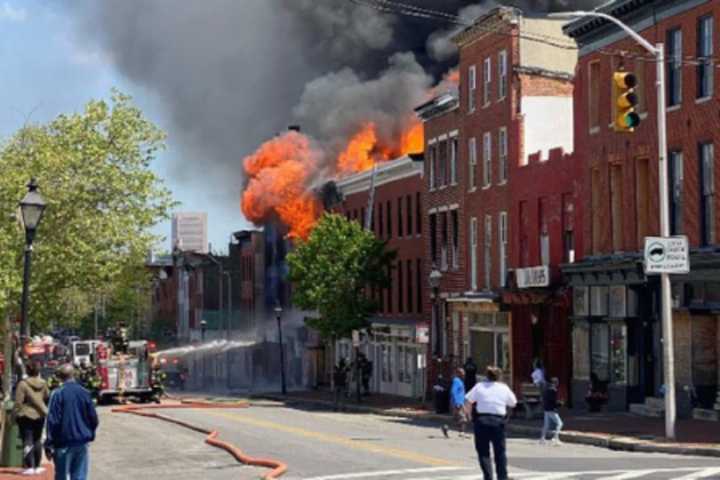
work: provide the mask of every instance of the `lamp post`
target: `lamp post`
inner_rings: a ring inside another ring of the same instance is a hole
[[[669,194],[667,161],[666,98],[665,67],[665,50],[663,42],[659,42],[654,46],[622,21],[610,15],[604,13],[591,11],[576,11],[552,14],[548,15],[553,18],[582,17],[595,17],[604,19],[618,26],[648,52],[655,57],[656,69],[658,156],[660,209],[660,233],[662,237],[669,237]],[[675,386],[671,300],[671,285],[669,274],[661,273],[661,310],[663,334],[664,377],[665,389],[665,420],[666,438],[675,439],[676,406],[675,401]]]
[[[37,190],[38,186],[36,179],[33,178],[27,186],[28,191],[20,203],[22,218],[26,236],[26,242],[24,254],[24,267],[23,284],[21,306],[21,339],[28,339],[30,336],[30,326],[27,314],[28,308],[30,275],[31,267],[31,259],[33,247],[33,243],[36,231],[41,221],[46,205],[44,200]],[[20,345],[24,344],[21,340]]]
[[[434,323],[433,328],[435,332],[433,353],[438,353],[442,351],[442,338],[441,340],[442,325],[440,320],[439,301],[439,288],[442,277],[442,273],[434,265],[429,275],[429,284],[433,292],[433,321]]]
[[[281,384],[281,391],[284,396],[287,392],[286,388],[285,367],[284,353],[282,333],[282,329],[281,316],[283,311],[282,307],[278,304],[274,309],[276,315],[278,330],[278,338],[280,353],[280,362]]]
[[[200,323],[201,335],[201,340],[204,344],[205,340],[206,333],[207,327],[207,321],[203,319]]]

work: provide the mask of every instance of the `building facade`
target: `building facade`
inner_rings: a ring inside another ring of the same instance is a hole
[[[582,260],[564,269],[573,289],[573,389],[582,397],[591,385],[608,393],[609,408],[644,412],[653,398],[662,396],[663,375],[662,346],[658,277],[644,275],[642,253],[645,236],[659,236],[656,65],[635,42],[614,25],[599,19],[582,19],[569,23],[564,31],[580,45],[574,97],[575,121],[575,154],[582,165],[584,200],[590,213],[584,226],[587,248]],[[673,328],[675,339],[676,388],[679,414],[687,416],[695,408],[711,409],[716,402],[720,337],[718,310],[720,299],[717,206],[714,189],[718,181],[714,150],[720,135],[718,128],[718,85],[713,57],[718,48],[717,25],[720,13],[719,2],[680,0],[666,1],[618,0],[604,5],[600,10],[624,21],[652,44],[664,43],[668,60],[666,67],[670,220],[671,235],[687,235],[691,249],[691,273],[672,276]],[[638,81],[637,92],[641,123],[633,133],[616,133],[612,127],[616,110],[612,92],[612,73],[618,71],[634,72]]]
[[[424,321],[426,302],[424,288],[427,272],[423,254],[423,233],[426,227],[423,215],[423,170],[422,155],[404,157],[378,165],[374,171],[367,171],[343,178],[335,182],[339,202],[331,206],[332,210],[366,226],[367,216],[371,216],[370,227],[378,238],[387,242],[387,248],[398,252],[391,273],[390,287],[376,294],[380,307],[378,314],[370,319],[370,328],[361,334],[360,350],[373,362],[371,391],[410,397],[422,397],[425,390],[426,341],[428,327]],[[337,343],[335,363],[342,358],[353,359],[351,342],[347,340]]]
[[[172,248],[178,248],[184,251],[191,251],[199,253],[208,253],[207,213],[201,212],[180,212],[172,214],[171,231]]]

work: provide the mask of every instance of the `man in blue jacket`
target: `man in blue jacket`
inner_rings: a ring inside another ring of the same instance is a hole
[[[74,378],[74,370],[72,365],[66,364],[58,369],[57,375],[63,386],[53,392],[48,408],[47,425],[46,454],[54,461],[55,469],[55,480],[86,480],[88,469],[88,443],[95,440],[95,432],[98,426],[98,419],[94,404],[88,391],[78,384]]]
[[[453,380],[450,391],[450,402],[454,418],[458,427],[460,439],[465,436],[465,431],[468,421],[464,407],[465,399],[465,388],[464,384],[465,372],[462,368],[457,368],[455,371]],[[445,436],[449,438],[448,426],[443,424],[442,431]]]

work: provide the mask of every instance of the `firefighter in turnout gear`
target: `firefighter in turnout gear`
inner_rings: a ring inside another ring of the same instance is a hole
[[[79,368],[78,377],[78,381],[91,395],[93,399],[97,399],[101,386],[101,380],[96,371],[93,367],[85,362],[82,362]]]
[[[151,377],[151,386],[153,393],[152,398],[157,404],[161,403],[161,399],[165,394],[165,382],[167,377],[166,373],[162,371],[160,363],[154,363],[153,365]]]

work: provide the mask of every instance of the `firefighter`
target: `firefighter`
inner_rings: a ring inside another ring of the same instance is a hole
[[[152,399],[157,403],[161,403],[161,399],[165,394],[165,382],[167,377],[166,373],[162,370],[159,361],[153,364],[151,376]]]
[[[79,383],[90,393],[93,399],[97,398],[100,390],[101,380],[96,371],[92,366],[83,361],[80,366],[79,370],[78,379]]]

